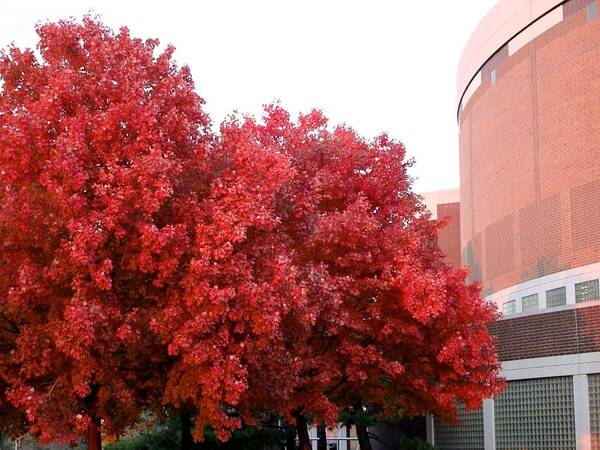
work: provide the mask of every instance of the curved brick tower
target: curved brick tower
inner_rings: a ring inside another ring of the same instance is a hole
[[[508,388],[497,400],[486,401],[483,410],[464,415],[466,425],[457,428],[430,420],[429,435],[439,449],[600,449],[600,136],[600,6],[591,0],[501,0],[479,24],[462,54],[457,80],[458,94],[457,117],[460,129],[460,242],[462,263],[470,266],[474,278],[480,279],[486,300],[496,303],[504,316],[493,326]]]

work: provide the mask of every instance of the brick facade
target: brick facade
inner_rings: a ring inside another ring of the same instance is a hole
[[[439,231],[438,238],[438,244],[445,255],[447,261],[455,267],[461,267],[460,230],[460,203],[453,203],[437,204],[437,218],[447,220],[446,226]]]
[[[575,308],[559,311],[500,320],[491,326],[491,332],[496,338],[496,345],[500,359],[504,361],[544,357],[600,351],[600,303],[592,305],[579,305]]]
[[[460,60],[457,83],[460,160],[460,242],[462,264],[469,266],[471,281],[480,280],[483,296],[500,308],[504,316],[489,326],[504,374],[509,380],[505,391],[479,409],[479,427],[455,426],[451,436],[438,431],[434,420],[432,438],[437,448],[535,448],[596,449],[600,430],[600,387],[600,355],[600,119],[600,0],[500,0],[474,31]],[[472,446],[472,435],[479,441]]]
[[[589,0],[571,0],[563,5],[564,19],[510,56],[505,45],[482,67],[482,83],[460,112],[461,229],[462,262],[470,266],[474,278],[481,279],[485,296],[504,288],[552,273],[600,261],[600,44],[600,17],[588,19],[586,10]],[[496,72],[493,84],[491,73]]]

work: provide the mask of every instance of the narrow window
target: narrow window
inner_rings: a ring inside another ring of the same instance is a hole
[[[505,315],[512,314],[516,313],[516,300],[510,300],[512,301],[505,302],[503,305],[503,314]]]
[[[522,311],[525,312],[537,310],[539,306],[538,298],[538,294],[537,293],[535,294],[529,295],[522,298]]]
[[[549,308],[565,305],[566,303],[566,287],[560,287],[546,291],[546,307]]]
[[[598,300],[600,296],[599,294],[600,288],[598,279],[596,279],[575,284],[575,297],[576,303],[580,303]]]
[[[589,20],[594,20],[597,14],[597,8],[596,1],[591,2],[586,8],[587,18]]]
[[[492,86],[496,84],[497,75],[496,73],[496,69],[493,69],[491,73],[491,84]]]

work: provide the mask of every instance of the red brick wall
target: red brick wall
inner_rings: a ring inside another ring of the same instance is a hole
[[[444,219],[448,220],[446,226],[440,230],[438,237],[438,243],[442,251],[446,256],[446,260],[455,267],[461,267],[460,229],[460,203],[455,203],[437,204],[437,215],[438,219]]]
[[[496,345],[499,357],[503,361],[543,357],[600,351],[600,304],[579,306],[573,309],[501,320],[491,325],[491,332],[496,338]]]
[[[505,46],[482,68],[482,83],[460,114],[461,220],[462,259],[482,281],[485,295],[521,282],[566,269],[600,261],[600,17],[587,21],[585,7],[588,0],[572,0],[564,5],[565,17],[563,21],[538,37],[513,55],[508,56]],[[496,69],[496,83],[492,86],[490,73]]]

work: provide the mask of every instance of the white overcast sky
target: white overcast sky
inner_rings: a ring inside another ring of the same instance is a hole
[[[416,179],[415,190],[421,192],[457,187],[459,180],[455,87],[457,64],[464,45],[480,19],[495,4],[495,0],[361,0],[238,0],[157,1],[105,0],[4,0],[0,17],[0,47],[14,41],[19,46],[35,46],[36,38],[33,29],[36,22],[71,17],[79,18],[91,10],[112,27],[128,26],[134,35],[142,38],[157,37],[164,43],[175,44],[177,63],[190,65],[199,94],[207,101],[206,108],[217,124],[232,110],[255,114],[261,111],[262,105],[278,100],[294,114],[317,107],[323,110],[332,123],[347,123],[368,139],[383,131],[403,142],[417,162],[411,173]]]

